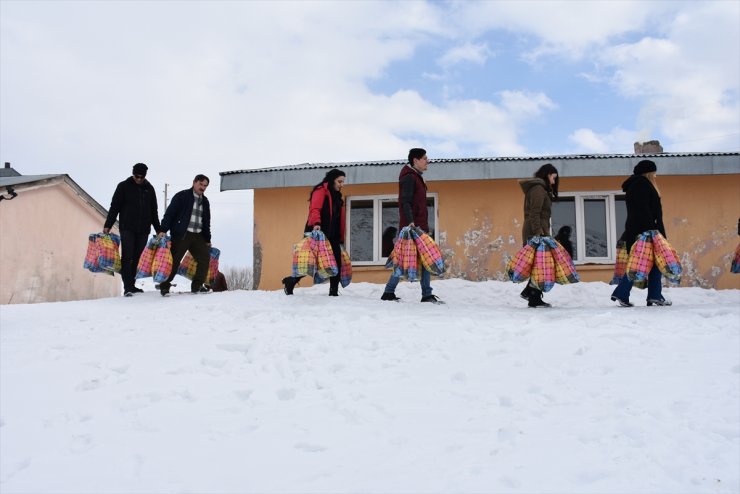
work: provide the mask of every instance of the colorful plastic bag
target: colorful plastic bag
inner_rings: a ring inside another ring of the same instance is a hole
[[[664,276],[670,283],[679,284],[681,279],[682,269],[680,261],[676,252],[668,242],[658,230],[651,230],[652,235],[653,249],[655,260],[655,264]]]
[[[630,255],[627,265],[627,277],[634,282],[634,286],[638,288],[645,288],[650,270],[655,265],[669,282],[676,284],[680,283],[682,268],[676,252],[658,230],[650,230],[640,234],[630,250]]]
[[[316,274],[319,278],[324,280],[337,275],[339,271],[333,249],[329,241],[325,237],[324,233],[319,230],[314,230],[312,233],[312,237],[315,244],[316,262],[317,267]]]
[[[343,288],[345,288],[351,283],[352,275],[352,269],[351,260],[349,255],[346,251],[342,245],[341,248],[341,259],[340,278],[340,282]]]
[[[136,276],[137,279],[152,276],[155,282],[163,282],[168,278],[172,271],[171,238],[168,236],[160,237],[154,234],[149,240],[139,260]]]
[[[331,244],[326,238],[324,233],[319,230],[315,230],[304,234],[304,239],[293,246],[293,254],[292,273],[293,277],[309,276],[313,277],[315,283],[322,283],[331,277],[339,274],[339,269],[336,262]]]
[[[555,283],[562,284],[576,283],[580,281],[571,257],[560,243],[550,236],[534,236],[528,240],[527,244],[520,249],[514,257],[509,259],[506,270],[510,279],[517,283],[530,280],[533,285],[544,292],[549,291]]]
[[[529,280],[534,262],[536,247],[536,245],[529,242],[521,248],[514,257],[510,258],[507,264],[506,270],[507,274],[511,281],[518,283]]]
[[[407,278],[409,282],[419,280],[419,268],[418,251],[414,240],[411,233],[411,229],[409,226],[402,228],[394,245],[394,248],[385,266],[392,269],[395,276]]]
[[[209,265],[205,283],[210,285],[214,284],[219,268],[219,264],[220,250],[214,247],[210,247],[209,256]],[[183,258],[178,268],[177,274],[185,277],[190,280],[194,278],[197,268],[197,262],[188,251]]]
[[[625,241],[618,241],[616,251],[616,259],[614,272],[612,280],[610,281],[610,285],[617,285],[626,273],[627,264],[629,259],[629,254],[627,250]]]
[[[630,280],[636,283],[636,287],[641,288],[645,286],[648,275],[652,268],[654,263],[653,245],[650,232],[642,232],[637,238],[630,251],[630,255],[627,266],[627,275]]]
[[[530,277],[530,283],[543,292],[547,292],[555,285],[555,263],[548,245],[544,241],[540,240],[535,252],[535,257]]]
[[[559,284],[567,284],[580,282],[580,280],[571,257],[567,251],[558,241],[551,237],[542,237],[542,240],[550,250],[553,259],[555,270],[555,281]]]
[[[120,237],[116,234],[95,233],[88,236],[88,244],[85,259],[83,263],[83,268],[95,273],[106,273],[112,275],[117,272],[120,273],[121,267],[121,261],[119,249],[120,243]]]
[[[435,275],[440,276],[444,273],[445,269],[444,260],[441,251],[436,243],[431,236],[426,233],[420,228],[416,227],[410,231],[418,252],[420,262],[423,268]]]
[[[313,277],[316,271],[316,258],[313,251],[313,240],[310,233],[306,233],[301,241],[293,245],[292,276],[294,277],[309,276]]]
[[[731,272],[734,273],[740,273],[740,244],[738,244],[733,261],[731,265]]]

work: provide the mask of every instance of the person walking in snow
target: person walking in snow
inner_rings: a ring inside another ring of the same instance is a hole
[[[183,190],[175,194],[165,212],[161,225],[159,236],[164,237],[167,231],[171,231],[173,269],[167,280],[159,284],[161,296],[168,296],[172,281],[177,273],[177,268],[188,250],[197,263],[196,271],[191,283],[191,293],[208,293],[212,291],[205,284],[210,259],[211,233],[211,214],[209,201],[204,193],[209,184],[209,177],[198,173],[195,177],[191,188]]]
[[[401,170],[399,176],[399,231],[406,226],[418,227],[425,232],[429,233],[428,212],[426,201],[427,187],[422,175],[428,168],[429,161],[425,150],[421,148],[412,148],[408,155],[408,161]],[[445,303],[432,293],[431,280],[431,272],[420,266],[421,275],[420,282],[422,293],[421,302],[425,302],[437,304]],[[391,301],[397,301],[401,299],[395,295],[395,290],[400,280],[400,276],[396,275],[394,269],[385,288],[380,300]]]
[[[663,236],[667,238],[663,221],[661,198],[656,180],[657,168],[656,164],[650,160],[642,160],[633,168],[633,174],[621,186],[626,195],[626,201],[627,217],[625,223],[625,229],[619,241],[625,241],[628,253],[639,235],[648,230],[658,230]],[[648,274],[647,289],[647,305],[669,306],[673,303],[662,296],[662,275],[656,263]],[[633,283],[625,273],[610,297],[612,301],[617,301],[622,307],[631,307],[635,305],[628,300]]]
[[[313,187],[309,197],[309,206],[308,217],[304,230],[304,234],[316,230],[321,230],[330,244],[337,264],[338,274],[329,278],[330,283],[329,296],[339,296],[338,292],[342,262],[341,249],[345,236],[345,205],[341,193],[346,177],[345,171],[334,169],[328,171],[322,181]],[[295,287],[302,277],[289,276],[282,279],[285,295],[292,295]]]
[[[121,245],[121,274],[125,296],[129,297],[136,293],[144,292],[135,286],[135,277],[139,259],[145,247],[152,226],[157,233],[160,229],[156,193],[151,183],[145,179],[149,167],[143,163],[138,163],[133,166],[132,175],[117,185],[102,232],[108,235],[118,216]]]
[[[558,170],[550,163],[540,166],[533,177],[519,180],[519,184],[525,194],[524,203],[524,221],[522,229],[522,235],[523,245],[526,245],[530,238],[534,236],[550,236],[550,225],[552,201],[557,200],[559,180]],[[528,301],[528,306],[533,308],[550,307],[552,305],[542,300],[543,292],[534,285],[530,279],[520,296]]]

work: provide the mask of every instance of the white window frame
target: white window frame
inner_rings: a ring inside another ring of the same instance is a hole
[[[381,201],[398,201],[398,194],[395,195],[373,195],[351,196],[346,197],[346,213],[345,244],[347,252],[351,255],[352,250],[351,241],[351,213],[352,209],[351,205],[353,201],[373,201],[373,260],[369,261],[352,261],[352,266],[384,266],[387,261],[387,257],[381,257],[382,241]],[[434,209],[434,240],[438,243],[439,221],[439,214],[438,193],[427,193],[426,198],[433,199]]]
[[[577,237],[576,250],[577,253],[586,253],[586,248],[584,199],[606,199],[606,212],[607,238],[607,257],[584,257],[574,261],[575,265],[592,264],[614,264],[616,260],[616,243],[625,225],[616,225],[616,207],[615,205],[616,197],[625,195],[623,191],[578,191],[574,192],[563,192],[559,194],[559,198],[574,198],[575,205],[576,227],[576,239]],[[553,236],[558,232],[552,231]],[[552,228],[552,217],[551,219],[551,230]]]

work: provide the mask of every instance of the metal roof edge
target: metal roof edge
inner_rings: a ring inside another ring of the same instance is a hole
[[[632,174],[632,167],[641,159],[652,159],[657,162],[661,175],[712,175],[740,173],[740,152],[710,152],[702,153],[618,154],[584,154],[551,156],[433,159],[424,177],[432,181],[521,178],[533,174],[536,164],[553,163],[564,177],[599,176],[626,176]],[[405,164],[406,160],[376,161],[336,163],[306,163],[294,165],[247,170],[221,172],[221,191],[313,185],[320,180],[316,170],[335,168],[345,169],[349,183],[358,184],[395,182],[398,178],[398,167]],[[525,167],[526,162],[533,165]]]

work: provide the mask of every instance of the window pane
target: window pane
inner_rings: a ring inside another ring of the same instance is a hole
[[[626,210],[626,205],[625,196],[615,196],[615,210],[616,234],[618,239],[624,231],[627,213]]]
[[[395,200],[388,200],[381,203],[381,229],[382,233],[381,248],[381,256],[385,258],[391,253],[397,236],[399,221],[399,211],[398,202]]]
[[[373,261],[373,200],[353,200],[350,204],[350,257],[352,261]]]
[[[584,211],[585,231],[586,253],[586,257],[608,257],[607,233],[606,212],[606,199],[584,199]]]
[[[434,198],[427,197],[427,203],[429,232],[426,232],[433,238],[435,238],[435,219],[434,202]]]
[[[562,197],[552,204],[552,213],[551,218],[553,235],[557,237],[559,233],[566,234],[568,229],[561,231],[564,227],[570,227],[570,240],[572,248],[572,257],[574,260],[578,259],[577,250],[576,210],[575,207],[575,198],[571,197]],[[567,243],[558,238],[561,243],[567,249]]]

